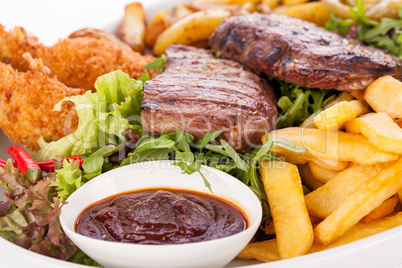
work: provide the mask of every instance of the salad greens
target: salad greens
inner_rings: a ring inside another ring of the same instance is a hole
[[[207,179],[201,172],[201,165],[210,166],[232,175],[248,185],[261,201],[265,219],[270,218],[270,211],[263,185],[258,170],[258,162],[264,160],[282,160],[279,156],[269,151],[274,145],[296,152],[306,152],[304,148],[284,139],[270,139],[266,133],[266,144],[256,147],[246,154],[237,153],[225,140],[219,140],[221,131],[209,132],[201,139],[195,142],[193,136],[178,129],[173,134],[163,130],[160,136],[153,136],[142,133],[141,118],[141,103],[143,96],[143,82],[132,79],[120,70],[99,77],[95,85],[97,93],[87,92],[83,95],[66,98],[55,107],[59,109],[63,101],[70,100],[75,104],[79,119],[78,127],[75,132],[55,142],[46,143],[43,138],[40,142],[41,150],[36,154],[37,159],[54,159],[55,172],[44,175],[45,179],[35,184],[28,181],[13,167],[10,160],[5,168],[0,168],[0,183],[5,187],[8,202],[0,202],[0,236],[35,252],[60,259],[95,266],[99,266],[75,246],[63,232],[58,219],[63,202],[75,191],[91,179],[108,170],[133,163],[156,160],[171,160],[187,174],[200,173],[206,186],[213,190]],[[310,114],[322,108],[328,98],[326,92],[300,88],[283,82],[281,88],[285,97],[281,98],[280,104],[283,114],[281,125],[283,127],[297,124]],[[80,155],[84,161],[80,167],[79,162],[69,162],[61,157]],[[162,69],[166,58],[163,58],[149,67]],[[143,81],[149,79],[143,76]]]
[[[274,87],[278,90],[281,97],[278,101],[277,104],[280,110],[279,117],[275,128],[281,128],[294,126],[298,126],[301,124],[312,114],[320,112],[328,102],[336,98],[335,91],[307,88],[297,85],[279,80],[271,77]]]
[[[107,144],[119,145],[124,138],[121,133],[127,129],[131,129],[138,135],[142,135],[141,120],[141,103],[143,96],[143,82],[132,79],[120,70],[99,77],[95,84],[97,92],[93,93],[89,91],[82,95],[73,96],[62,100],[55,108],[56,110],[61,108],[61,104],[65,101],[72,101],[75,105],[79,119],[77,130],[73,133],[57,141],[46,143],[43,138],[39,140],[40,150],[34,157],[38,160],[46,160],[55,158],[57,156],[63,157],[87,154],[90,154]]]
[[[355,20],[338,18],[335,14],[332,14],[330,19],[325,26],[327,30],[335,32],[348,37],[357,39],[365,43],[381,49],[384,49],[402,59],[402,7],[398,11],[399,19],[382,18],[380,22],[369,20],[365,15],[366,10],[363,5],[363,0],[356,0],[356,10],[350,7],[350,11]]]

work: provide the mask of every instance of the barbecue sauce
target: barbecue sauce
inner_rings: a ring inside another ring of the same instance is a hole
[[[84,210],[77,219],[75,227],[76,232],[85,236],[103,240],[129,243],[158,245],[165,244],[181,244],[211,240],[226,237],[240,232],[246,229],[247,222],[243,212],[233,205],[216,197],[202,193],[180,190],[155,189],[136,192],[124,193],[110,197],[93,204]]]

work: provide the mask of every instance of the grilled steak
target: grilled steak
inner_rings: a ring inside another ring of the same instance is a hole
[[[159,135],[163,129],[174,133],[176,128],[191,134],[197,139],[202,138],[206,132],[222,130],[221,138],[225,140],[238,151],[244,152],[259,143],[260,138],[264,132],[270,130],[277,116],[276,100],[272,89],[268,83],[246,67],[236,61],[216,58],[213,53],[207,50],[179,45],[172,45],[165,52],[167,59],[164,72],[160,75],[144,84],[144,99],[142,103],[142,118],[143,128],[145,132]]]
[[[244,15],[246,16],[232,17],[224,20],[210,39],[209,43],[214,51],[220,51],[225,57],[236,60],[250,67],[276,77],[285,81],[312,88],[333,89],[351,91],[364,89],[376,78],[386,75],[391,75],[398,79],[402,78],[402,63],[398,58],[374,47],[366,46],[355,40],[347,39],[319,27],[312,23],[283,15],[273,14],[269,15],[257,14]]]

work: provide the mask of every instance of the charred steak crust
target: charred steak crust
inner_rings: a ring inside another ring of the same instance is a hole
[[[277,116],[276,100],[273,91],[268,82],[253,72],[247,67],[233,60],[216,58],[211,51],[197,48],[179,45],[171,45],[165,52],[167,59],[164,72],[160,75],[144,84],[144,98],[142,102],[142,120],[144,132],[158,135],[164,130],[175,132],[176,127],[195,136],[196,140],[203,137],[206,132],[222,130],[221,138],[225,140],[238,151],[245,152],[253,146],[259,143],[260,137],[267,131],[271,129]]]
[[[214,51],[220,51],[225,57],[236,60],[252,68],[266,73],[288,82],[312,88],[333,89],[349,91],[363,90],[376,78],[386,75],[391,75],[400,80],[402,76],[402,63],[398,58],[374,47],[366,46],[355,40],[347,39],[337,34],[328,31],[312,23],[283,15],[273,14],[268,15],[258,14],[252,14],[244,16],[234,17],[223,20],[208,42]]]

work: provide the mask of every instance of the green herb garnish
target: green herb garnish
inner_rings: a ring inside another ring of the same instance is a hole
[[[152,62],[144,66],[144,69],[157,69],[159,75],[160,74],[163,72],[165,63],[167,59],[167,57],[163,54],[161,57],[156,59]]]

